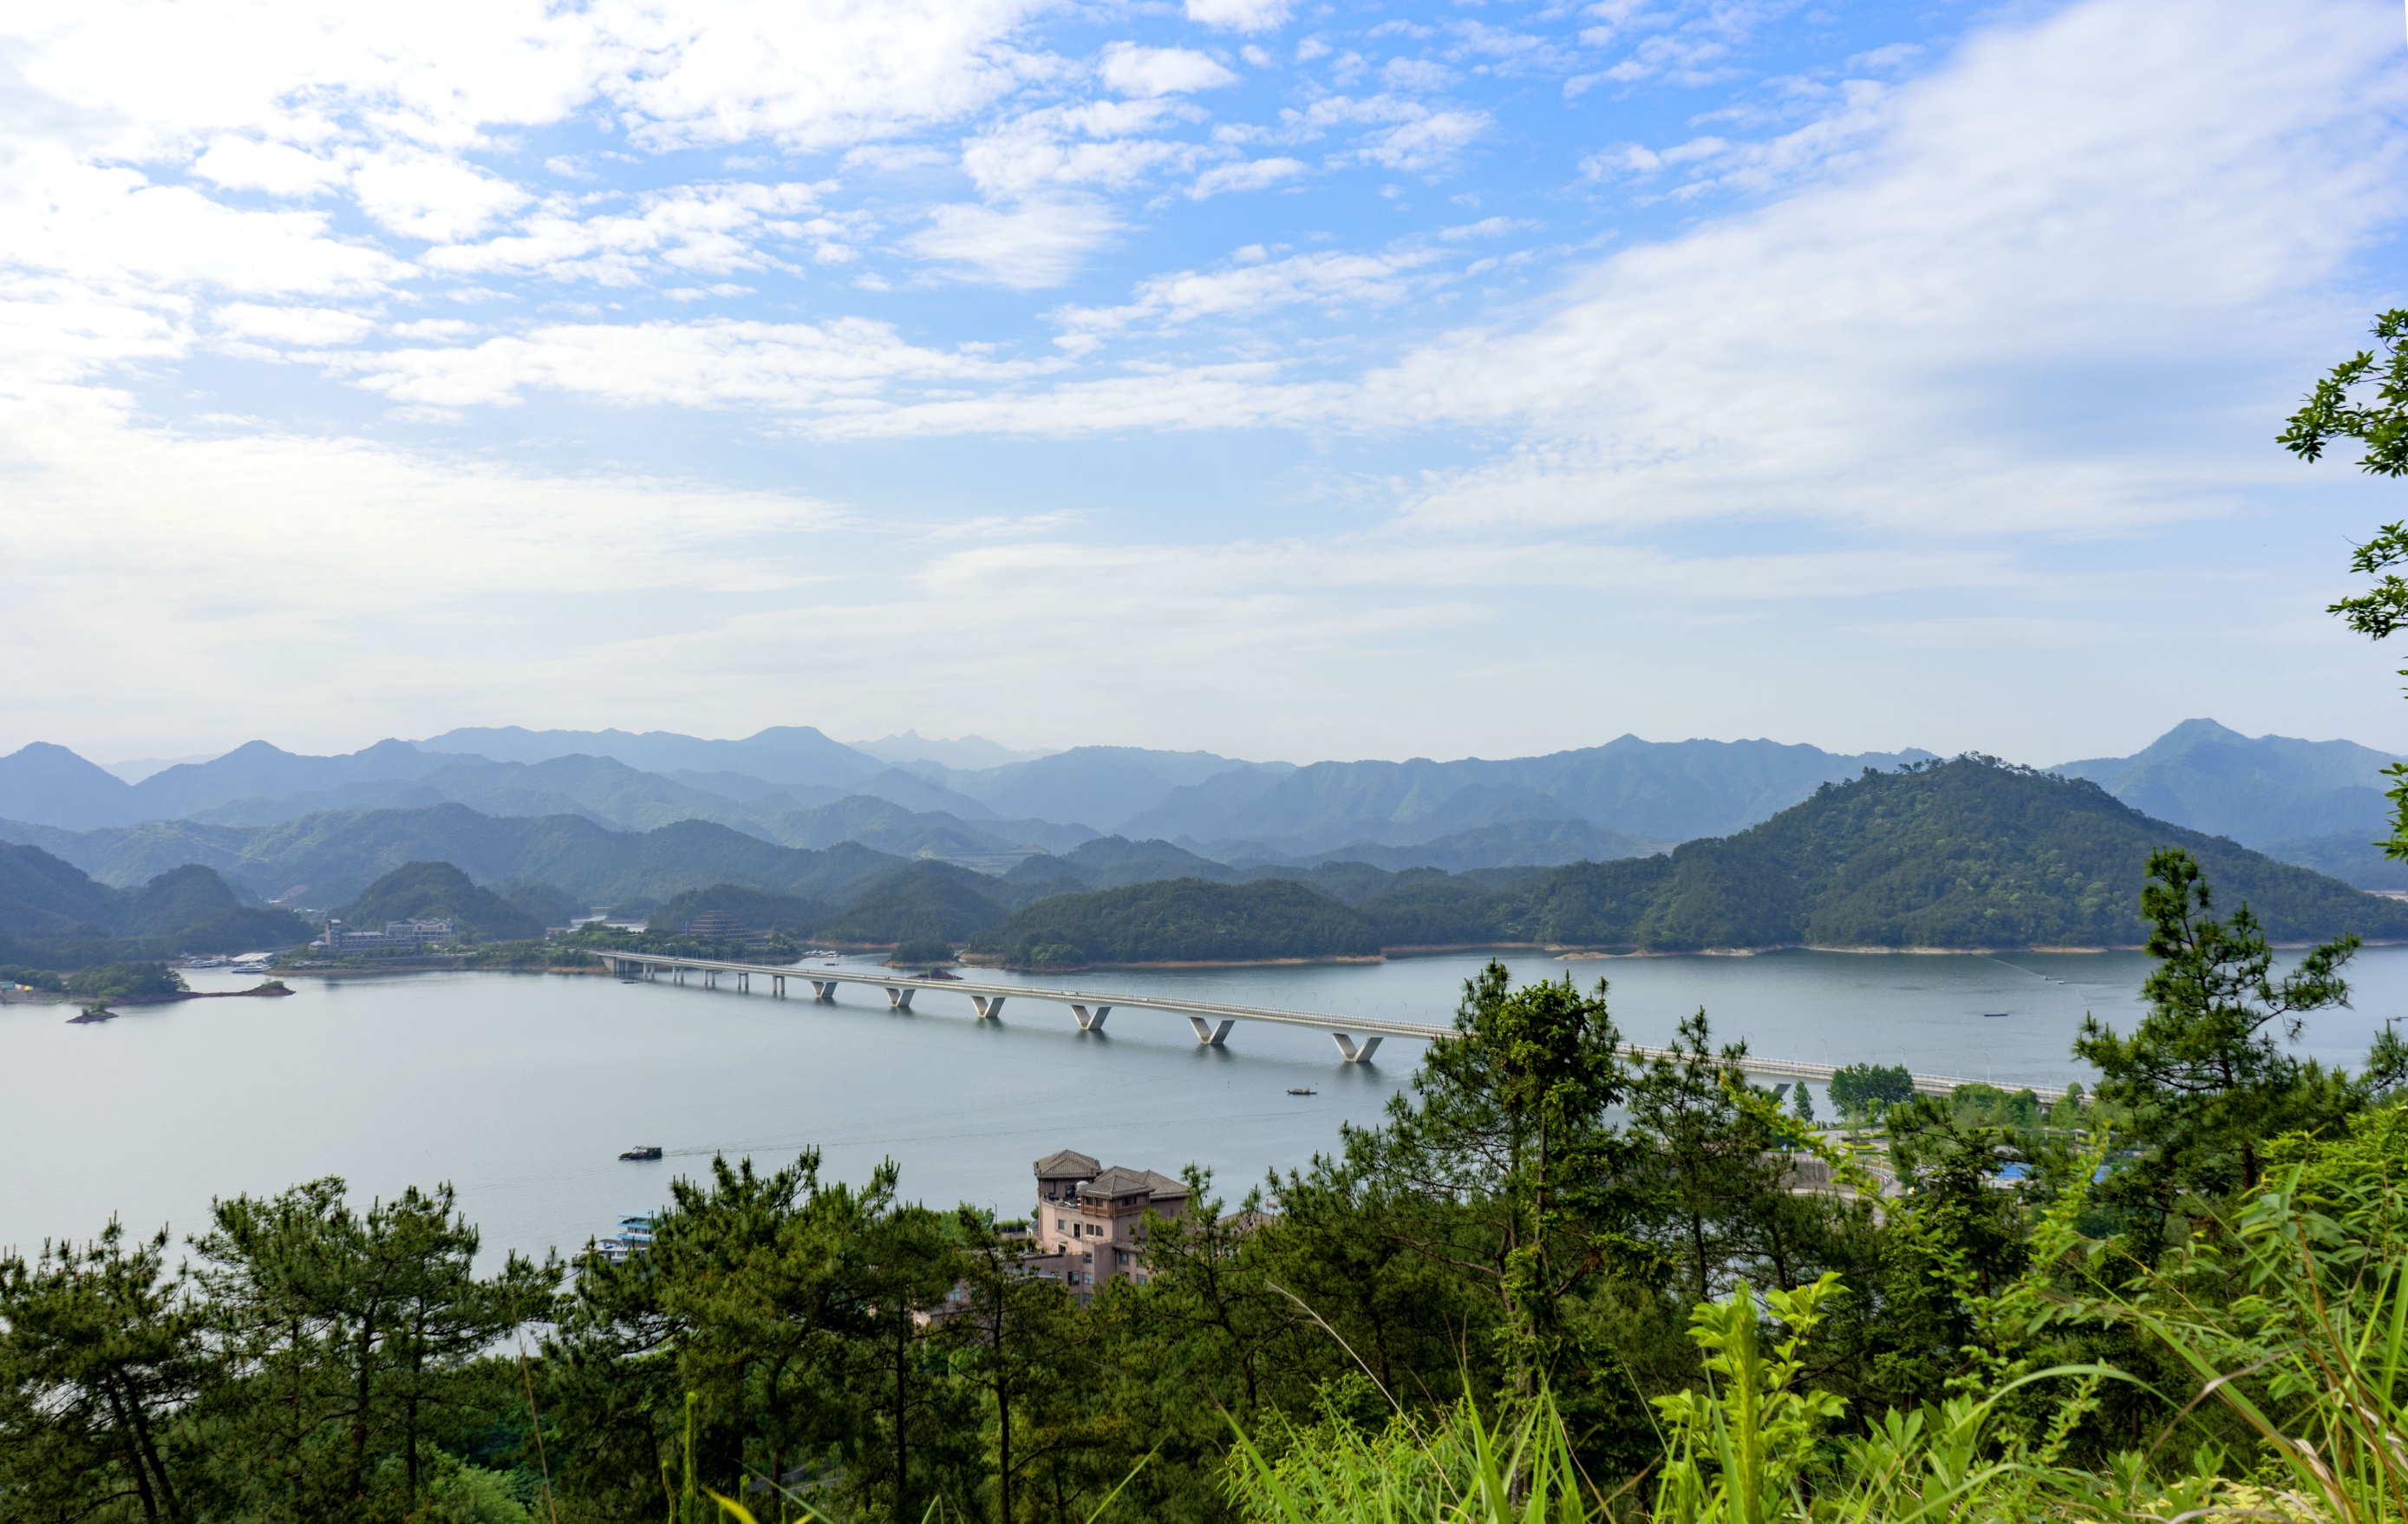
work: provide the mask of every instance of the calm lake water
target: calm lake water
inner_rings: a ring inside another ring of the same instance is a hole
[[[212,1196],[273,1191],[321,1174],[343,1175],[361,1197],[450,1180],[492,1249],[573,1250],[624,1213],[657,1205],[672,1174],[702,1171],[715,1150],[776,1165],[816,1144],[835,1175],[858,1180],[883,1157],[899,1161],[905,1195],[941,1205],[964,1199],[1025,1214],[1032,1159],[1066,1146],[1131,1168],[1210,1167],[1228,1197],[1334,1144],[1340,1120],[1369,1121],[1410,1077],[1422,1045],[1390,1038],[1374,1066],[1341,1065],[1326,1033],[1240,1023],[1224,1049],[1199,1049],[1183,1017],[1120,1009],[1104,1034],[1082,1034],[1065,1007],[1008,1004],[1001,1024],[974,1022],[968,997],[923,991],[912,1014],[889,1013],[881,991],[847,986],[836,1004],[595,976],[439,973],[331,981],[294,977],[294,997],[142,1007],[106,1025],[68,1026],[71,1006],[0,1007],[0,1247],[93,1235],[115,1212],[130,1229],[201,1231]],[[2128,1028],[2147,960],[2139,955],[1938,956],[1789,953],[1750,957],[1624,958],[1562,963],[1535,954],[1505,955],[1516,977],[1610,978],[1615,1019],[1629,1041],[1661,1044],[1684,1014],[1705,1005],[1720,1040],[1744,1036],[1757,1054],[1836,1064],[1870,1060],[2014,1085],[2086,1078],[2067,1053],[2086,1009]],[[1444,1025],[1482,956],[1462,954],[1362,966],[1094,972],[1051,983]],[[2354,1064],[2386,1017],[2408,1011],[2408,948],[2375,948],[2354,965],[2355,1009],[2316,1018],[2301,1051]],[[620,1163],[615,1154],[639,1142],[666,1147],[661,1163]],[[251,977],[194,971],[195,988],[245,988]]]

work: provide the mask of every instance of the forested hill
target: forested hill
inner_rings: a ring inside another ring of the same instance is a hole
[[[1476,875],[1379,874],[1350,895],[1336,873],[1312,887],[1350,902],[1357,915],[1297,917],[1298,933],[1266,937],[1239,886],[1140,884],[1041,901],[979,934],[972,947],[1019,961],[1039,944],[1076,950],[1091,960],[1137,962],[1214,956],[1340,956],[1371,942],[1385,949],[1493,943],[1670,951],[1806,945],[1899,948],[2119,947],[2143,941],[2137,905],[2149,855],[2158,846],[2185,846],[2203,863],[2222,913],[2247,902],[2275,942],[2306,942],[2350,931],[2371,941],[2408,940],[2408,907],[2215,838],[2147,818],[2092,784],[1975,759],[1956,759],[1826,785],[1808,800],[1743,833],[1686,843],[1668,855],[1558,867],[1499,884]]]
[[[1823,786],[1813,797],[1747,831],[1679,847],[1642,913],[1626,927],[1590,926],[1579,940],[1621,941],[1659,948],[1793,945],[1915,947],[2135,946],[2143,938],[2137,900],[2152,849],[2184,846],[2201,861],[2223,912],[2247,902],[2277,942],[2307,942],[2350,931],[2371,940],[2408,940],[2408,908],[2214,837],[2148,818],[2091,784],[1965,757]]]
[[[181,952],[222,952],[291,946],[307,939],[311,929],[300,917],[282,910],[247,903],[216,873],[205,866],[187,864],[159,874],[137,887],[122,890],[95,882],[74,867],[36,847],[0,843],[0,963],[47,968],[74,968],[118,958],[167,956]]]

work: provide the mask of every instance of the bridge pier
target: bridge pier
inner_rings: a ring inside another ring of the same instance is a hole
[[[1349,1033],[1333,1030],[1332,1035],[1345,1063],[1369,1063],[1383,1041],[1381,1036],[1369,1036],[1358,1045]]]
[[[1201,1045],[1224,1046],[1226,1038],[1236,1024],[1234,1019],[1226,1019],[1219,1021],[1216,1027],[1206,1018],[1190,1014],[1188,1018]]]
[[[999,1019],[999,1014],[1005,1002],[1006,996],[981,996],[975,994],[971,997],[979,1020]]]
[[[784,999],[786,994],[786,978],[782,975],[772,975],[772,996],[776,999]]]
[[[1081,1030],[1100,1032],[1111,1009],[1111,1005],[1097,1005],[1092,1012],[1084,1005],[1073,1003],[1071,1007]]]
[[[822,1002],[833,1002],[838,985],[837,981],[810,980],[813,988],[813,999]]]
[[[891,1009],[907,1012],[910,1009],[911,999],[916,991],[916,986],[886,986],[886,992],[889,997]]]

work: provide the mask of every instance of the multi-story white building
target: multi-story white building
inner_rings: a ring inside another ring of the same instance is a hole
[[[417,918],[387,922],[382,932],[346,929],[340,920],[330,920],[319,944],[333,952],[384,948],[415,948],[428,943],[451,941],[457,931],[453,921],[444,918]]]
[[[1142,1286],[1147,1276],[1144,1219],[1149,1211],[1165,1219],[1179,1218],[1188,1207],[1189,1193],[1185,1184],[1155,1172],[1100,1166],[1092,1157],[1064,1149],[1035,1162],[1038,1196],[1032,1229],[1033,1253],[1025,1262],[1029,1271],[1065,1285],[1082,1303],[1092,1300],[1098,1287],[1125,1276]]]

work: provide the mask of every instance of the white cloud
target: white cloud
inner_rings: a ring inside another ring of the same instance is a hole
[[[983,205],[955,204],[935,208],[928,225],[906,241],[914,252],[926,259],[958,266],[963,278],[1019,290],[1032,290],[1059,285],[1075,273],[1088,252],[1111,240],[1123,226],[1108,207],[1092,199],[1067,196],[1026,201],[1006,211]]]
[[[511,232],[471,244],[453,244],[428,251],[423,261],[430,268],[464,274],[534,272],[557,280],[588,280],[617,286],[634,285],[664,268],[695,274],[767,269],[780,262],[760,247],[765,240],[812,241],[838,248],[864,224],[859,221],[804,216],[817,209],[817,190],[810,184],[738,184],[681,186],[638,196],[632,211],[588,212],[572,201],[557,199],[517,222]]]
[[[1308,167],[1300,161],[1283,156],[1218,165],[1205,171],[1189,186],[1187,194],[1193,198],[1201,200],[1221,193],[1258,190],[1305,173]]]
[[[536,389],[578,394],[622,405],[664,405],[702,408],[744,404],[781,410],[874,409],[892,381],[994,384],[1041,373],[1045,366],[993,360],[973,352],[932,350],[905,343],[891,324],[850,317],[815,325],[721,320],[692,323],[554,324],[466,347],[366,352],[332,358],[331,371],[398,402],[445,408],[514,404]]]
[[[1685,182],[1674,188],[1673,195],[1692,199],[1719,187],[1758,194],[1810,171],[1838,154],[1853,151],[1864,139],[1893,125],[1882,109],[1887,88],[1869,80],[1849,80],[1839,87],[1836,108],[1803,126],[1764,141],[1737,141],[1708,135],[1658,151],[1631,143],[1589,154],[1580,165],[1590,180],[1649,180],[1667,170],[1686,166]]]
[[[594,12],[600,43],[615,65],[604,90],[635,114],[630,135],[649,146],[737,143],[766,136],[796,148],[816,148],[894,136],[919,126],[957,119],[992,102],[1049,65],[1006,45],[1013,31],[1043,7],[1043,0],[899,0],[869,6],[852,0],[738,0],[707,12],[689,7],[663,7],[647,0],[605,0]]]
[[[286,199],[313,195],[344,182],[349,177],[345,167],[281,143],[267,143],[241,137],[220,137],[194,162],[193,172],[226,189],[263,191]]]
[[[1460,241],[1472,238],[1500,237],[1521,224],[1513,220],[1499,216],[1493,216],[1472,223],[1443,227],[1439,236],[1447,241]]]
[[[505,214],[529,203],[534,197],[521,187],[448,157],[408,151],[393,151],[371,156],[354,172],[353,188],[362,208],[380,223],[398,234],[433,242],[448,242],[473,236]]]
[[[1455,72],[1442,65],[1425,59],[1394,58],[1388,61],[1381,69],[1382,79],[1390,88],[1411,92],[1426,92],[1443,89],[1455,79]]]
[[[964,145],[960,164],[986,197],[1017,197],[1045,186],[1128,187],[1164,167],[1182,167],[1201,156],[1197,145],[1146,134],[1192,109],[1172,99],[1159,98],[1052,107],[1021,113],[999,122]]]
[[[464,339],[481,331],[480,324],[459,320],[425,319],[390,325],[388,332],[395,338],[414,341],[441,341]]]
[[[1318,252],[1276,261],[1251,261],[1216,272],[1184,271],[1150,278],[1137,287],[1132,303],[1113,308],[1068,308],[1054,315],[1065,333],[1056,342],[1075,353],[1090,350],[1105,337],[1135,326],[1172,330],[1203,319],[1239,313],[1253,314],[1298,304],[1382,306],[1403,300],[1416,286],[1416,272],[1426,269],[1439,257],[1426,250],[1404,250],[1377,256]]]
[[[353,312],[322,308],[268,307],[243,302],[220,306],[209,314],[213,324],[225,333],[287,344],[318,347],[353,342],[375,329],[375,319]]]
[[[1597,262],[1517,314],[1498,313],[1354,381],[1296,381],[1280,364],[1196,366],[1125,381],[899,406],[825,425],[862,433],[1087,432],[1120,427],[1349,426],[1377,433],[1459,424],[1514,431],[1522,443],[1485,463],[1433,473],[1411,495],[1412,521],[1450,533],[1512,525],[1624,525],[1738,514],[1929,531],[2100,533],[2229,510],[2240,487],[2288,468],[2226,416],[2276,417],[2324,347],[2301,336],[2352,332],[2359,296],[2332,288],[2370,236],[2407,212],[2408,71],[2385,61],[2365,18],[2338,7],[2307,30],[2237,3],[2204,26],[2138,0],[2094,0],[2037,22],[1984,33],[1944,69],[1866,104],[1846,152],[1807,155],[1780,200]],[[1074,353],[1111,335],[1320,298],[1384,300],[1415,271],[1297,259],[1145,281],[1128,304],[1056,314]],[[1297,137],[1399,108],[1338,98],[1288,123]],[[2055,416],[2070,395],[2093,398],[2077,422]],[[2134,384],[2103,390],[2095,378],[2111,367]],[[2136,84],[2131,59],[2157,60]],[[2329,45],[2363,31],[2366,48]]]
[[[2104,0],[1978,37],[1950,66],[1865,105],[1848,153],[1807,156],[1814,179],[1782,200],[1610,258],[1572,281],[1524,324],[1471,328],[1368,379],[1357,405],[1367,420],[1521,421],[1526,443],[1512,456],[1431,481],[1415,511],[1435,524],[1630,523],[1703,515],[1804,516],[1922,529],[2096,531],[2228,510],[2239,485],[2280,468],[2251,433],[2244,450],[2221,418],[2228,408],[2277,418],[2301,368],[2298,337],[2333,320],[2326,293],[2369,232],[2408,210],[2401,182],[2408,73],[2376,59],[2371,23],[2338,7],[2311,27],[2239,4],[2214,16]],[[2150,379],[2108,398],[2094,379],[2107,368]],[[2098,398],[2079,425],[2053,414],[2069,394]],[[2255,380],[2275,355],[2287,381]],[[2362,31],[2367,48],[2334,45]]]
[[[1219,88],[1236,83],[1239,77],[1205,54],[1191,50],[1146,48],[1123,40],[1106,45],[1098,69],[1107,86],[1126,96],[1151,97]]]
[[[1484,111],[1465,108],[1438,108],[1411,98],[1385,93],[1368,97],[1333,95],[1313,102],[1304,108],[1282,110],[1280,135],[1290,142],[1311,141],[1345,127],[1371,127],[1355,137],[1354,158],[1390,169],[1419,171],[1438,168],[1454,159],[1462,148],[1486,133],[1493,122]]]
[[[20,153],[12,174],[0,180],[0,223],[10,230],[0,253],[0,269],[54,273],[94,290],[105,286],[141,302],[176,301],[194,285],[253,294],[323,295],[377,291],[409,273],[409,266],[384,253],[334,238],[328,214],[316,210],[250,210],[227,207],[189,187],[154,185],[135,169],[82,164],[38,145]]]
[[[1255,33],[1276,29],[1285,23],[1292,10],[1291,0],[1185,0],[1185,13],[1189,20],[1204,25],[1244,33]]]

